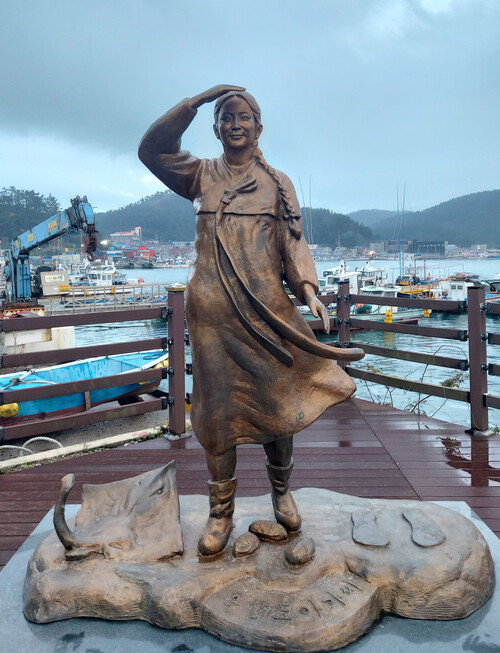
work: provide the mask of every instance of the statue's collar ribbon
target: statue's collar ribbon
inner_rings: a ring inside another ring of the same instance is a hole
[[[214,226],[214,253],[216,265],[221,281],[238,316],[245,329],[276,358],[289,367],[293,366],[293,358],[290,352],[280,344],[279,337],[283,338],[297,347],[309,353],[323,358],[346,361],[360,360],[365,354],[361,349],[346,349],[325,345],[302,333],[286,322],[256,297],[238,272],[238,267],[227,244],[222,224],[224,212],[232,201],[241,193],[247,193],[254,192],[257,188],[257,183],[255,179],[247,176],[237,185],[224,192],[218,206]],[[261,329],[257,321],[247,314],[250,307],[254,310],[265,324]],[[270,327],[271,331],[264,326]]]

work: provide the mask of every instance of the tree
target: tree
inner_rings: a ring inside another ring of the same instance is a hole
[[[56,198],[52,195],[45,196],[32,190],[21,190],[11,186],[0,191],[0,236],[3,241],[9,241],[24,231],[34,226],[58,212],[60,208]]]

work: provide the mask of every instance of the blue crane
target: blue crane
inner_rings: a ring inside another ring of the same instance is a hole
[[[92,254],[96,251],[97,243],[94,212],[86,197],[81,198],[78,196],[71,200],[71,206],[67,209],[61,211],[37,225],[24,232],[12,240],[10,250],[6,253],[5,270],[6,285],[5,298],[5,304],[33,304],[29,260],[30,252],[37,247],[51,241],[56,238],[71,232],[80,230],[84,232],[84,250],[91,260],[93,258]]]

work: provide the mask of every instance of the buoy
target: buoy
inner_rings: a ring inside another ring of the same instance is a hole
[[[168,358],[167,358],[154,365],[152,369],[155,369],[168,368]],[[145,381],[143,382],[139,382],[139,385],[148,385],[152,383],[157,383],[154,381]],[[158,384],[159,386],[159,381]]]
[[[11,403],[0,406],[0,418],[10,418],[16,416],[19,408],[18,403]]]
[[[140,284],[144,284],[145,283],[143,278],[141,276],[138,280],[139,285]]]

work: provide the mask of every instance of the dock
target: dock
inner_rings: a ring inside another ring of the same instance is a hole
[[[487,438],[465,434],[462,426],[406,412],[355,398],[327,410],[314,424],[295,436],[294,469],[291,480],[292,489],[312,486],[368,498],[465,501],[484,521],[495,534],[500,538],[500,435]],[[0,476],[0,566],[4,566],[55,503],[61,478],[70,471],[76,474],[75,486],[69,498],[69,503],[80,503],[82,483],[105,483],[133,476],[176,460],[178,487],[181,494],[207,494],[207,473],[204,451],[193,436],[173,442],[160,438],[80,456]],[[270,489],[265,468],[263,447],[256,444],[238,447],[238,497],[268,494]]]
[[[487,346],[500,345],[500,333],[486,333],[486,311],[484,288],[468,288],[468,329],[457,329],[362,321],[350,316],[350,304],[359,300],[348,292],[348,283],[343,283],[336,298],[321,297],[324,302],[337,301],[338,342],[342,347],[362,346],[367,353],[458,370],[469,370],[469,388],[457,388],[386,375],[349,365],[345,369],[354,378],[432,396],[461,401],[470,405],[470,428],[466,434],[463,426],[355,398],[327,410],[314,424],[295,436],[295,466],[291,481],[292,489],[312,486],[367,498],[465,501],[498,537],[500,533],[500,436],[489,431],[488,408],[500,408],[500,397],[488,392],[488,375],[500,376],[500,365],[488,361]],[[4,333],[64,326],[159,319],[164,320],[166,337],[146,340],[26,353],[4,353],[1,367],[29,367],[78,360],[90,355],[103,355],[168,347],[170,368],[131,373],[136,381],[168,379],[168,391],[148,402],[139,402],[114,409],[87,410],[77,415],[47,419],[44,415],[23,424],[2,426],[2,439],[8,441],[122,417],[126,419],[150,410],[168,410],[170,434],[181,435],[185,428],[185,375],[193,371],[185,362],[184,297],[183,288],[168,288],[167,304],[108,312],[102,311],[1,320]],[[82,483],[105,483],[132,477],[176,459],[180,494],[207,494],[208,474],[203,450],[194,436],[174,441],[159,438],[79,456],[10,473],[0,474],[0,567],[5,565],[57,500],[60,478],[73,471],[77,481],[68,501],[80,503]],[[361,326],[386,332],[394,332],[468,342],[469,357],[462,359],[364,344],[351,340],[351,328]],[[270,493],[262,446],[249,445],[238,447],[238,496],[252,496]],[[9,401],[23,401],[33,397],[65,395],[76,390],[71,384],[54,384],[45,388],[9,389]],[[402,306],[455,310],[457,302],[397,298],[391,301]],[[78,391],[89,392],[116,382],[113,376],[78,381]],[[369,297],[374,304],[386,301],[378,297]]]

